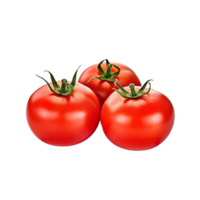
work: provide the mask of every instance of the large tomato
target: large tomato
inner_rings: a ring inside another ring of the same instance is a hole
[[[173,126],[175,114],[174,113],[174,109],[171,102],[166,96],[159,92],[154,90],[149,87],[148,92],[145,88],[150,80],[145,83],[144,87],[137,87],[135,88],[133,84],[130,84],[130,88],[128,87],[123,88],[119,86],[122,92],[118,90],[110,95],[103,105],[101,112],[101,123],[105,134],[110,141],[116,145],[122,148],[130,150],[146,150],[155,147],[161,143],[166,139],[170,132]]]
[[[97,127],[99,122],[100,112],[100,104],[98,99],[94,92],[87,87],[81,84],[77,83],[75,85],[75,79],[70,83],[72,84],[67,83],[66,79],[56,82],[51,73],[52,83],[45,85],[41,87],[32,94],[28,102],[26,112],[28,123],[30,127],[33,132],[38,138],[44,142],[52,145],[61,146],[68,146],[77,144],[85,140],[93,134]],[[56,89],[51,89],[53,85]],[[62,87],[58,86],[62,84]]]
[[[98,64],[95,64],[86,69],[81,75],[78,81],[79,82],[85,85],[86,85],[95,92],[99,99],[102,106],[108,96],[113,92],[113,88],[119,89],[118,88],[114,83],[115,79],[119,82],[118,83],[124,87],[130,85],[128,84],[133,83],[138,86],[142,86],[139,79],[132,69],[122,64],[113,62],[111,64],[106,58],[106,62],[102,61]]]

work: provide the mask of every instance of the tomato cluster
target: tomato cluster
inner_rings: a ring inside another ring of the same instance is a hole
[[[76,84],[77,69],[70,83],[65,78],[57,82],[51,72],[47,71],[52,79],[50,84],[43,77],[37,76],[47,83],[35,91],[28,100],[26,114],[28,123],[33,133],[42,141],[48,144],[59,146],[71,146],[82,142],[91,136],[96,129],[100,120],[104,132],[107,138],[114,144],[119,147],[130,150],[145,150],[153,148],[157,146],[165,140],[169,134],[173,126],[175,115],[173,105],[167,97],[158,91],[151,89],[151,84],[149,79],[142,87],[140,81],[136,74],[128,67],[119,63],[110,62],[106,59],[97,64],[93,65],[85,70],[81,75]],[[146,88],[147,84],[150,87]]]

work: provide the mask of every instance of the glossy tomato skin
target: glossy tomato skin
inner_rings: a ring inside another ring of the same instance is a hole
[[[126,99],[120,96],[117,92],[113,92],[108,98],[105,102],[102,108],[101,113],[101,123],[105,134],[110,141],[114,144],[122,148],[130,150],[147,150],[153,148],[157,146],[165,140],[169,134],[173,126],[175,115],[173,105],[167,97],[161,93],[151,89],[150,93],[144,96],[137,99]],[[128,87],[124,87],[128,91],[130,91]],[[136,86],[136,91],[140,90]]]
[[[102,106],[104,102],[110,94],[115,90],[111,89],[114,88],[118,89],[118,87],[113,82],[98,80],[100,79],[95,78],[87,84],[87,88],[88,87],[94,91],[98,97],[100,101],[100,102]],[[128,67],[124,65],[119,63],[111,62],[111,64],[114,64],[120,67],[120,74],[114,78],[117,79],[119,84],[124,87],[130,85],[128,84],[133,83],[138,86],[141,86],[141,83],[139,79],[135,73]],[[81,75],[78,81],[84,85],[86,85],[87,81],[91,79],[92,77],[99,76],[101,75],[98,70],[97,68],[98,64],[95,64],[86,69]],[[106,71],[106,63],[102,63],[102,65],[101,65],[103,70]],[[116,68],[112,67],[111,72],[116,72],[117,70]]]
[[[40,88],[33,93],[28,101],[26,113],[28,123],[33,133],[42,141],[48,144],[59,146],[69,146],[77,144],[84,141],[91,136],[98,126],[100,114],[100,104],[98,99],[94,92],[80,83],[76,83],[74,89],[74,93],[69,96],[59,96],[55,94],[50,91],[47,85],[45,85]],[[58,84],[62,84],[59,81]]]

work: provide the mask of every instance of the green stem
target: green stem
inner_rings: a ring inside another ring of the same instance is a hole
[[[60,91],[62,92],[60,93],[66,93],[68,91],[67,84],[67,80],[66,79],[62,79],[62,83]]]
[[[101,75],[102,76],[97,76],[93,77],[87,81],[86,86],[92,79],[97,78],[100,80],[107,81],[111,81],[109,82],[113,81],[113,82],[115,81],[115,77],[119,75],[120,71],[120,68],[117,66],[108,62],[111,60],[108,58],[103,58],[105,59],[101,59],[99,62],[98,67],[97,65],[98,70]],[[107,67],[106,71],[103,70],[101,66],[101,65],[105,60],[106,62],[106,67]],[[111,68],[114,67],[118,70],[118,71],[114,73],[111,72]]]
[[[108,63],[105,75],[106,78],[109,78],[111,75],[111,70],[112,66],[113,65],[109,64]]]
[[[152,79],[148,79],[150,80],[146,81],[144,85],[142,86],[138,92],[136,92],[135,87],[135,86],[132,82],[129,86],[129,87],[131,91],[132,92],[127,92],[119,83],[118,84],[116,79],[115,82],[119,88],[122,92],[121,93],[118,89],[117,91],[114,87],[113,89],[124,98],[133,99],[135,99],[143,96],[148,94],[150,92],[151,88],[151,84],[148,82],[152,81]],[[149,84],[149,88],[148,91],[143,93],[143,92],[145,89],[147,84]]]
[[[45,79],[37,75],[37,76],[45,81],[51,91],[52,92],[60,96],[67,96],[71,95],[74,91],[73,87],[74,88],[76,84],[76,78],[77,72],[79,68],[78,68],[75,73],[72,80],[71,84],[69,83],[68,83],[66,79],[62,79],[61,82],[62,82],[61,87],[58,85],[54,77],[51,73],[52,72],[46,71],[50,74],[53,86],[54,86],[54,90],[51,86]]]
[[[137,92],[135,90],[135,86],[132,82],[129,86],[130,90],[131,90],[131,94],[132,96],[136,96],[137,94]]]

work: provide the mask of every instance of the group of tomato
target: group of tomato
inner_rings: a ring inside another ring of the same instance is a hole
[[[150,79],[142,86],[140,81],[136,74],[128,67],[122,64],[110,62],[106,59],[97,64],[91,66],[82,73],[76,84],[77,69],[70,83],[65,78],[57,82],[51,72],[47,71],[50,75],[52,83],[48,83],[44,78],[38,76],[47,83],[34,92],[29,99],[27,106],[26,114],[28,123],[32,131],[39,139],[48,144],[59,146],[68,146],[77,144],[84,141],[92,135],[96,129],[100,120],[104,132],[107,138],[114,144],[122,148],[130,150],[145,150],[153,148],[163,142],[169,134],[173,126],[174,120],[174,109],[172,104],[166,96],[159,92],[151,89]],[[146,88],[147,84],[150,87]]]

